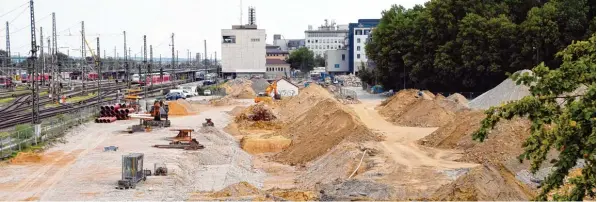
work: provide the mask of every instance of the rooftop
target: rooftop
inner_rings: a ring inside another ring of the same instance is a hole
[[[285,64],[289,64],[286,61],[278,59],[266,59],[266,64],[278,65]]]

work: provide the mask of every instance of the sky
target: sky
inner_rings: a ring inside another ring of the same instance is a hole
[[[241,17],[241,0],[34,0],[38,46],[40,34],[39,28],[43,26],[44,44],[47,48],[47,38],[51,36],[52,20],[51,13],[55,12],[56,20],[57,44],[61,52],[80,57],[81,36],[80,38],[81,21],[85,22],[86,39],[95,51],[96,37],[100,37],[100,47],[110,57],[117,54],[122,58],[124,50],[123,30],[127,32],[127,46],[131,48],[131,56],[142,57],[143,35],[147,35],[147,57],[149,58],[149,46],[153,45],[154,60],[158,60],[160,55],[165,58],[171,56],[170,37],[174,32],[174,44],[180,59],[187,58],[187,50],[191,52],[193,59],[197,52],[204,53],[204,40],[207,40],[207,51],[211,58],[216,51],[219,59],[221,29],[230,29],[232,25],[240,24]],[[242,22],[246,25],[248,6],[256,7],[256,20],[259,29],[266,29],[267,43],[272,43],[273,34],[281,34],[286,39],[304,39],[304,32],[310,24],[315,28],[323,24],[325,19],[335,20],[336,24],[347,24],[362,19],[380,18],[383,10],[389,9],[392,4],[398,4],[410,8],[417,4],[422,4],[428,0],[372,0],[367,1],[341,0],[242,0]],[[27,55],[30,49],[30,22],[28,0],[0,0],[0,49],[6,49],[6,22],[9,21],[12,55]]]

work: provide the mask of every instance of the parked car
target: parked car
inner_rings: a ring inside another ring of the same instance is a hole
[[[171,92],[166,95],[166,100],[177,100],[183,98],[181,99],[185,99],[185,98],[181,92]]]
[[[181,89],[187,92],[192,96],[197,96],[199,95],[197,90],[197,86],[182,86],[178,88]]]
[[[209,90],[204,90],[203,95],[209,96],[210,94],[211,96],[211,90],[207,89]]]
[[[182,97],[188,98],[192,96],[192,93],[186,90],[180,89],[172,89],[168,92],[172,93],[173,92],[178,92],[182,94],[184,96]]]

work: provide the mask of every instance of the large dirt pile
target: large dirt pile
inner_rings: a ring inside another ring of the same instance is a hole
[[[226,90],[227,96],[237,99],[251,99],[255,98],[256,94],[252,87],[252,83],[250,80],[244,79],[236,79],[226,82],[228,83],[223,84],[223,86]]]
[[[285,114],[291,117],[287,123],[287,126],[278,133],[292,139],[291,145],[287,148],[273,157],[277,161],[293,165],[296,164],[304,164],[321,156],[344,140],[357,142],[371,140],[376,140],[375,136],[358,118],[351,110],[332,97],[329,92],[317,85],[311,85],[297,96],[280,106],[281,114]]]
[[[235,184],[230,185],[223,189],[219,191],[215,192],[210,195],[210,197],[216,198],[235,197],[249,196],[261,194],[261,190],[248,183],[243,181]]]
[[[502,104],[510,101],[519,100],[524,97],[530,94],[529,87],[522,85],[516,85],[516,82],[509,78],[508,78],[492,89],[484,93],[477,97],[469,103],[470,107],[474,109],[487,109],[493,106],[498,106]],[[533,73],[529,70],[522,70],[518,73]]]
[[[169,112],[168,110],[168,115],[194,115],[198,113],[196,109],[192,106],[190,102],[181,99],[181,100],[172,101],[168,102]]]
[[[462,95],[458,93],[456,93],[447,97],[447,99],[453,101],[466,108],[470,107],[469,106],[469,102],[467,98]]]
[[[277,152],[281,151],[286,148],[290,145],[292,141],[290,139],[280,136],[265,137],[257,136],[246,136],[241,139],[240,144],[242,149],[252,154],[267,153]]]
[[[276,116],[274,111],[264,103],[262,102],[257,104],[252,105],[246,108],[241,112],[237,113],[239,114],[235,116],[235,122],[238,128],[243,129],[266,129],[268,130],[281,129],[282,125],[281,121],[277,120],[277,116]]]
[[[395,95],[382,102],[382,104],[378,107],[379,113],[387,118],[387,120],[397,125],[415,127],[439,127],[451,121],[455,112],[466,108],[466,107],[453,100],[444,97],[440,95],[436,96],[427,91],[424,91],[422,96],[418,96],[418,90],[412,89],[402,90]]]
[[[455,181],[441,187],[432,195],[431,200],[448,201],[492,201],[496,200],[505,201],[524,201],[529,200],[533,197],[533,193],[528,191],[526,188],[520,186],[514,176],[502,167],[484,166],[474,168],[466,174],[456,179]]]
[[[390,200],[394,198],[395,192],[391,186],[383,184],[378,183],[371,180],[362,180],[352,179],[345,181],[338,181],[331,183],[323,185],[320,192],[321,194],[320,200],[325,201],[385,201]]]

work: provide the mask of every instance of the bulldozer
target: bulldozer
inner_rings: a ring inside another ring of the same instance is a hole
[[[273,99],[280,100],[280,95],[277,90],[277,81],[273,81],[265,90],[265,92],[262,92],[257,95],[254,100],[256,104],[257,103],[262,102],[262,101],[271,102],[273,101]],[[274,95],[272,100],[271,94],[273,93]]]

